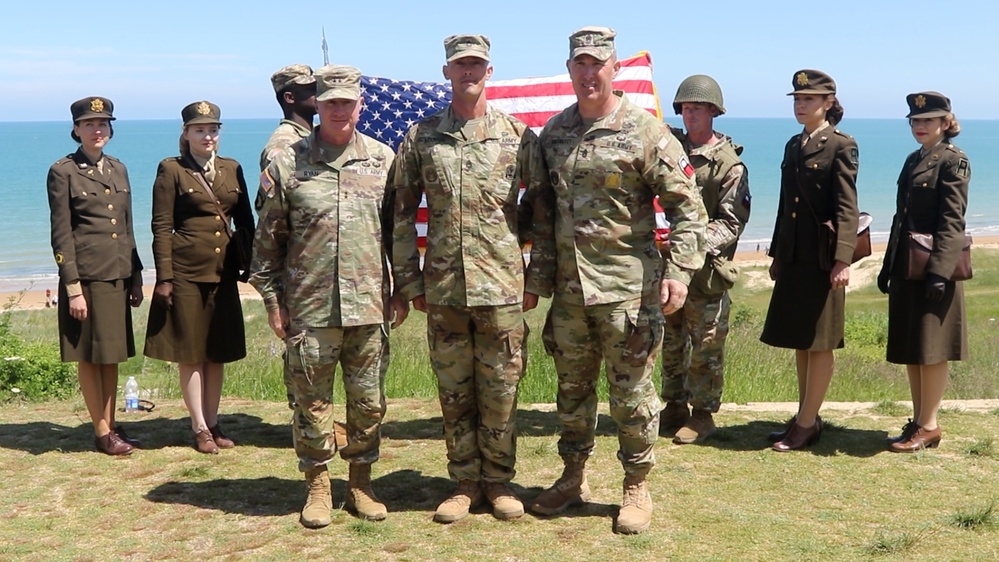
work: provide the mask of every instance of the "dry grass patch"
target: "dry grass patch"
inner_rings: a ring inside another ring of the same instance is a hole
[[[986,490],[999,490],[999,471],[994,457],[967,454],[975,436],[992,434],[996,418],[989,413],[949,411],[942,448],[912,456],[885,453],[884,437],[904,420],[870,411],[822,413],[831,422],[820,443],[808,452],[781,454],[768,450],[764,435],[783,426],[787,415],[779,412],[724,411],[717,418],[720,430],[702,445],[675,446],[663,437],[657,447],[658,466],[649,477],[656,510],[651,531],[632,538],[611,533],[621,496],[622,469],[617,461],[614,425],[604,408],[599,415],[596,453],[586,466],[595,501],[554,518],[526,516],[515,522],[498,522],[484,506],[457,524],[439,525],[431,521],[434,508],[454,488],[447,476],[438,405],[430,400],[392,400],[383,430],[383,457],[374,467],[374,490],[390,509],[389,519],[378,523],[359,521],[342,509],[347,468],[340,460],[331,464],[335,506],[332,525],[322,530],[304,530],[297,521],[305,490],[290,443],[289,412],[283,402],[224,401],[222,422],[239,447],[216,456],[199,455],[192,447],[186,413],[180,401],[163,401],[153,413],[122,415],[121,421],[145,446],[127,459],[116,459],[94,453],[89,424],[75,401],[0,406],[0,559],[37,560],[62,559],[228,559],[281,560],[297,559],[460,560],[857,560],[880,554],[935,559],[985,560],[999,558],[999,536],[994,525],[977,524],[973,542],[960,527],[942,524],[948,515],[963,512]],[[559,476],[558,421],[550,406],[521,409],[518,474],[512,486],[527,503]],[[932,526],[933,540],[917,540]]]

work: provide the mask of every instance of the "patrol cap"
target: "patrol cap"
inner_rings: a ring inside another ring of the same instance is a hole
[[[312,69],[309,65],[303,64],[292,64],[284,67],[274,73],[271,77],[271,82],[276,93],[279,93],[294,84],[312,84],[316,82]]]
[[[316,70],[314,74],[317,81],[317,101],[324,101],[334,99],[341,99],[358,100],[361,95],[361,71],[353,66],[341,65],[326,65]]]
[[[951,104],[950,99],[938,92],[932,91],[927,91],[909,94],[906,98],[910,111],[906,117],[909,118],[915,117],[924,118],[943,117],[951,113]]]
[[[189,104],[182,109],[181,114],[184,126],[199,124],[214,124],[221,125],[220,117],[221,113],[220,109],[216,104],[203,100],[195,102]]]
[[[113,109],[113,103],[108,98],[97,96],[93,96],[78,100],[72,103],[70,108],[74,123],[86,119],[107,119],[110,121],[117,119],[112,115]]]
[[[823,95],[836,93],[836,85],[833,79],[827,74],[821,71],[812,69],[803,69],[796,72],[793,76],[791,82],[794,90],[786,95],[803,94],[816,94]]]
[[[576,31],[569,37],[570,51],[570,61],[583,54],[590,55],[602,61],[606,61],[615,54],[615,48],[614,39],[617,33],[609,27],[593,26],[587,26]]]
[[[490,62],[489,50],[491,45],[489,38],[483,35],[453,35],[448,37],[444,41],[445,53],[447,62],[451,62],[460,58],[469,56],[479,58]]]

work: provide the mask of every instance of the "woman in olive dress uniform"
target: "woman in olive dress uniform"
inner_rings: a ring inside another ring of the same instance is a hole
[[[51,223],[51,242],[59,273],[58,320],[62,361],[78,363],[78,376],[82,394],[94,427],[96,449],[110,455],[127,455],[139,444],[116,425],[114,417],[119,364],[135,354],[130,307],[138,306],[142,300],[141,265],[134,242],[131,203],[131,191],[126,168],[120,161],[104,153],[103,149],[113,136],[113,104],[109,99],[95,96],[76,101],[70,106],[74,124],[70,136],[80,145],[77,151],[55,162],[48,171],[47,186]]]
[[[799,408],[785,430],[770,435],[774,450],[785,452],[805,447],[817,441],[821,435],[822,423],[818,414],[833,373],[833,350],[844,347],[845,288],[848,284],[858,222],[856,179],[858,167],[858,148],[854,139],[836,128],[844,113],[836,97],[836,86],[831,76],[816,70],[806,69],[796,72],[792,78],[795,117],[805,128],[787,142],[781,168],[781,190],[776,223],[769,254],[773,258],[770,273],[775,283],[761,340],[771,346],[794,349],[798,386]]]
[[[237,161],[216,155],[221,124],[219,107],[205,100],[189,104],[182,109],[183,130],[180,140],[180,155],[162,160],[153,188],[153,249],[157,280],[147,328],[145,356],[178,363],[181,389],[191,419],[195,447],[200,452],[213,454],[235,445],[223,432],[218,421],[218,410],[222,392],[224,364],[245,357],[244,325],[237,284],[240,274],[236,244],[229,245],[237,229],[254,229],[253,219],[242,169]]]
[[[967,337],[962,282],[950,280],[964,244],[965,217],[971,173],[969,160],[963,151],[950,141],[960,133],[960,125],[951,111],[950,99],[937,92],[921,92],[907,95],[911,132],[921,147],[907,157],[898,180],[897,205],[885,258],[878,280],[878,288],[889,296],[889,325],[887,347],[887,361],[906,365],[913,405],[913,417],[903,428],[901,435],[888,439],[889,450],[896,452],[912,452],[939,444],[942,435],[936,417],[949,377],[948,361],[967,360]],[[924,280],[907,280],[908,259],[907,240],[910,232],[932,235],[934,244],[927,263]]]

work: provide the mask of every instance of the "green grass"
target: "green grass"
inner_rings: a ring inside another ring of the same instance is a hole
[[[964,529],[975,530],[990,528],[996,524],[995,500],[981,507],[960,510],[951,516],[950,521],[953,526]]]
[[[145,446],[129,458],[117,459],[93,452],[90,424],[76,399],[37,404],[7,403],[0,408],[0,560],[262,560],[509,561],[812,560],[995,560],[999,555],[999,534],[991,504],[979,505],[999,490],[999,465],[995,459],[965,454],[974,437],[995,431],[995,416],[970,411],[952,414],[942,446],[913,456],[885,452],[884,430],[902,425],[871,410],[823,412],[830,426],[811,450],[785,454],[770,451],[763,435],[781,425],[786,413],[762,411],[722,411],[717,417],[719,434],[700,445],[675,446],[664,438],[656,446],[657,465],[648,478],[655,509],[651,530],[640,536],[616,536],[611,529],[621,498],[622,469],[616,458],[617,439],[605,405],[601,407],[596,449],[586,466],[594,500],[557,517],[525,516],[509,523],[496,520],[485,505],[454,525],[432,523],[433,510],[455,486],[448,478],[437,403],[432,399],[390,400],[382,434],[381,459],[373,466],[373,489],[390,511],[385,522],[362,522],[343,510],[348,467],[338,458],[330,464],[335,506],[329,528],[307,531],[297,521],[306,492],[290,442],[287,407],[280,401],[224,400],[221,419],[237,448],[206,456],[193,450],[183,402],[167,398],[153,413],[120,414],[120,420]],[[511,488],[528,503],[557,478],[562,466],[555,447],[560,423],[550,407],[521,407],[517,473]]]
[[[887,328],[887,300],[873,285],[851,292],[847,299],[846,324],[846,348],[836,352],[836,370],[827,398],[831,401],[870,401],[888,403],[910,399],[904,367],[884,362],[884,340]],[[726,380],[723,400],[727,402],[796,401],[797,393],[792,351],[772,348],[759,342],[770,295],[769,288],[752,289],[741,283],[732,292],[731,330],[726,348]],[[975,249],[975,277],[964,284],[970,351],[970,360],[951,363],[951,380],[945,399],[999,398],[999,379],[993,375],[999,362],[999,349],[994,338],[999,310],[999,250]],[[282,381],[281,343],[271,334],[261,302],[247,299],[244,303],[248,358],[227,366],[224,393],[229,397],[259,400],[283,400],[285,393]],[[433,398],[437,396],[435,380],[428,361],[425,316],[413,310],[405,324],[391,335],[391,364],[385,381],[386,395],[391,398]],[[520,387],[521,403],[552,403],[555,397],[556,377],[553,362],[544,352],[540,336],[548,303],[544,303],[526,316],[530,330],[528,367]],[[141,357],[148,307],[148,302],[134,312],[136,341],[139,354],[121,366],[122,378],[135,374],[145,392],[153,401],[180,397],[176,365]],[[56,317],[53,310],[14,311],[9,326],[27,341],[55,343]],[[597,387],[603,401],[608,396],[605,380]],[[9,389],[0,388],[0,402],[10,399]],[[762,273],[763,267],[745,267],[746,272]],[[342,391],[338,387],[335,399],[342,402]]]
[[[985,437],[977,440],[967,448],[967,454],[975,456],[991,458],[999,458],[999,451],[996,450],[995,445],[995,441],[993,437]]]

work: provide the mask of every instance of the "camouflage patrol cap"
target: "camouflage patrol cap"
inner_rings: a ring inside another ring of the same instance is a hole
[[[682,103],[706,103],[714,105],[718,110],[718,115],[725,114],[722,91],[719,85],[712,77],[705,75],[692,75],[683,80],[678,87],[673,103],[673,107],[677,115],[682,114]]]
[[[927,91],[909,94],[906,98],[910,111],[905,117],[910,118],[916,117],[925,118],[942,117],[951,114],[951,104],[950,99],[938,92],[932,91]]]
[[[447,62],[451,62],[460,58],[469,56],[479,58],[490,62],[489,51],[491,44],[489,38],[483,35],[453,35],[448,37],[444,41],[445,53]]]
[[[274,73],[271,77],[271,82],[276,93],[279,93],[294,84],[312,84],[316,82],[312,69],[309,65],[303,64],[293,64],[282,68]]]
[[[216,104],[203,100],[195,102],[189,104],[182,109],[181,114],[184,126],[199,124],[214,124],[221,125],[220,117],[221,113],[220,109]]]
[[[807,69],[803,69],[794,73],[791,82],[794,90],[786,95],[803,94],[816,94],[823,95],[836,93],[836,85],[833,79],[827,74],[819,70]]]
[[[344,65],[326,65],[316,70],[314,74],[317,81],[317,92],[316,101],[324,101],[334,99],[343,99],[356,100],[360,98],[361,94],[360,82],[361,78],[361,71],[355,67]]]
[[[602,61],[610,59],[615,53],[614,39],[616,35],[615,31],[609,27],[593,26],[587,26],[576,31],[569,37],[570,49],[570,61],[583,54],[590,55]]]
[[[74,123],[86,119],[107,119],[110,121],[117,119],[112,115],[113,109],[113,103],[107,98],[96,96],[91,96],[73,102],[70,107],[72,116]]]

